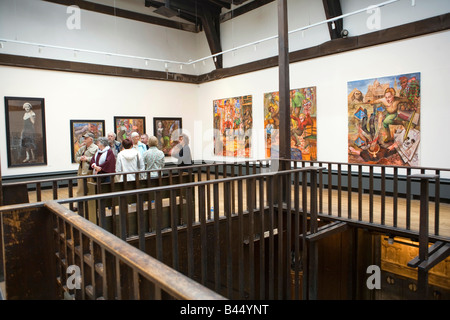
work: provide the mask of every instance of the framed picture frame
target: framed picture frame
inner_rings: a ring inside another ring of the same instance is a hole
[[[45,118],[45,103],[44,98],[16,97],[5,97],[5,113],[7,149],[7,153],[8,167],[18,167],[42,165],[47,165]]]
[[[88,132],[94,133],[94,143],[98,138],[106,135],[105,130],[105,120],[70,120],[70,125],[71,147],[71,155],[72,163],[76,163],[75,158],[77,152],[84,140],[83,135]]]
[[[154,135],[158,140],[158,148],[163,151],[166,156],[168,156],[170,151],[178,142],[178,135],[175,133],[177,129],[182,129],[182,118],[168,117],[153,117],[153,123]],[[173,135],[174,132],[176,136]]]
[[[131,132],[138,132],[141,136],[141,134],[146,133],[145,117],[140,117],[118,116],[114,116],[114,131],[116,135],[116,140],[120,142],[127,138],[131,138]]]

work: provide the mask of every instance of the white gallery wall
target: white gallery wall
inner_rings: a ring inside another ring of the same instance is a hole
[[[6,131],[0,141],[2,176],[75,170],[77,165],[71,163],[70,148],[70,119],[105,119],[106,131],[113,130],[113,116],[145,116],[147,132],[153,133],[153,117],[182,117],[184,129],[189,133],[195,159],[214,160],[233,160],[213,156],[212,132],[213,120],[213,100],[251,94],[253,98],[253,117],[254,129],[252,141],[252,159],[264,158],[263,141],[263,93],[278,91],[278,67],[197,85],[158,81],[10,67],[0,67],[0,96],[41,97],[45,99],[47,147],[48,166],[7,168]],[[397,42],[292,64],[290,68],[290,88],[317,86],[317,108],[318,160],[347,162],[347,123],[347,82],[357,80],[414,72],[421,72],[421,134],[420,153],[422,166],[450,168],[450,150],[445,142],[450,135],[450,110],[447,95],[450,90],[450,84],[444,79],[450,72],[450,63],[447,57],[450,47],[450,32],[446,31]],[[0,115],[0,123],[5,124],[4,110]]]
[[[45,114],[47,154],[47,165],[41,166],[19,167],[7,168],[7,151],[4,106],[0,115],[0,122],[2,126],[2,139],[0,139],[1,167],[2,176],[65,171],[77,169],[77,165],[71,163],[71,142],[70,120],[105,120],[105,132],[114,131],[113,116],[146,116],[146,131],[151,134],[153,130],[153,117],[183,117],[183,126],[188,130],[193,130],[192,124],[197,116],[191,111],[197,102],[197,85],[178,83],[163,81],[153,81],[119,77],[94,75],[11,67],[0,67],[0,95],[3,101],[4,96],[45,98]]]
[[[450,148],[446,148],[442,142],[450,136],[450,126],[447,122],[450,118],[450,110],[447,94],[450,90],[450,83],[444,79],[450,73],[450,62],[447,57],[450,50],[450,31],[434,34],[334,55],[292,64],[290,66],[290,83],[291,89],[317,86],[317,135],[318,161],[329,161],[347,162],[348,143],[347,82],[351,81],[416,72],[421,72],[421,137],[420,148],[421,166],[450,168]],[[252,138],[253,159],[264,159],[263,140],[263,103],[264,93],[278,91],[278,67],[252,73],[202,84],[198,91],[197,114],[203,125],[203,130],[212,130],[213,122],[213,100],[251,94],[253,98],[253,127],[255,133]],[[196,157],[222,159],[213,156],[212,141],[204,141],[203,150],[197,149]]]

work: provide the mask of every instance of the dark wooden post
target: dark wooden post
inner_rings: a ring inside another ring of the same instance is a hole
[[[289,69],[289,56],[288,31],[287,0],[278,0],[278,32],[279,36],[278,40],[279,46],[279,117],[280,121],[279,128],[279,157],[282,159],[291,159],[290,148],[290,122],[289,118],[290,110],[290,92]],[[284,170],[286,162],[282,161],[279,166],[279,170]]]
[[[428,261],[429,255],[429,189],[429,180],[439,178],[435,175],[417,174],[408,176],[408,180],[413,178],[420,179],[420,198],[419,243],[419,251],[418,262],[421,264]],[[428,269],[418,267],[418,290],[420,299],[428,299]],[[410,184],[409,180],[407,184]]]

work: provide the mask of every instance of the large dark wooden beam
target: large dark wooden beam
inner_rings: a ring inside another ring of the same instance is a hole
[[[258,1],[254,1],[239,7],[231,11],[225,13],[221,15],[220,20],[221,23],[232,19],[238,16],[242,15],[258,8],[274,1],[276,0],[260,0]]]
[[[341,7],[340,0],[323,0],[323,5],[327,21],[329,19],[331,19],[342,15],[342,11]],[[342,18],[337,20],[333,22],[335,23],[328,22],[328,27],[331,40],[336,39],[341,37],[341,33],[343,29],[343,22]]]
[[[71,72],[100,75],[136,78],[141,79],[156,80],[171,81],[196,84],[199,76],[184,74],[149,70],[111,66],[68,61],[38,58],[34,57],[20,56],[4,54],[0,54],[0,65],[41,69],[47,70]]]
[[[62,5],[69,6],[76,5],[81,9],[90,11],[124,18],[138,21],[162,26],[192,32],[198,32],[198,31],[195,25],[173,21],[154,16],[147,15],[118,8],[116,8],[100,4],[87,1],[77,0],[42,0],[49,2]]]
[[[218,53],[222,51],[220,37],[220,29],[219,12],[213,12],[212,10],[205,8],[201,8],[201,19],[203,27],[210,49],[211,53],[214,54]],[[223,69],[223,55],[219,55],[215,57],[214,61],[216,69]]]
[[[182,10],[177,7],[173,6],[171,6],[172,10],[176,12],[176,16],[184,20],[188,21],[192,23],[196,26],[196,30],[198,31],[200,30],[198,26],[199,19],[196,15],[195,10],[190,10],[184,9]],[[152,7],[157,9],[165,6],[165,4],[159,1],[145,0],[145,7]],[[170,20],[166,20],[169,21],[173,22],[175,21]]]
[[[291,158],[290,145],[290,92],[289,69],[290,59],[289,61],[288,27],[287,0],[278,0],[278,39],[279,59],[278,63],[279,67],[279,117],[280,121],[279,126],[279,158],[289,159]],[[280,170],[284,170],[283,169],[280,165]]]

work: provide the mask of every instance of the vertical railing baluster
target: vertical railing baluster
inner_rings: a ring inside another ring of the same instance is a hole
[[[324,186],[323,181],[323,171],[321,170],[319,174],[319,210],[322,214],[323,212],[323,190]],[[323,165],[319,162],[318,165],[320,167]]]
[[[68,181],[68,196],[69,198],[73,198],[73,181],[74,180],[70,179]],[[74,209],[74,207],[73,202],[71,202],[70,201],[69,208],[72,212]]]
[[[243,182],[240,178],[237,183],[237,192],[239,196],[238,199],[238,259],[238,268],[239,290],[239,298],[244,300],[244,289],[245,285],[244,268],[244,224],[243,201],[243,195],[244,197],[243,188]],[[242,166],[243,165],[239,164],[239,176],[242,177]]]
[[[145,194],[139,193],[137,195],[136,211],[137,219],[137,229],[139,241],[139,249],[145,252],[145,238],[146,228],[145,224],[144,207],[143,199]]]
[[[171,234],[172,242],[172,266],[175,270],[179,270],[179,263],[178,240],[178,220],[176,198],[176,189],[171,189],[170,192],[170,208],[169,208],[171,220],[171,226],[172,230]]]
[[[300,197],[299,190],[299,177],[300,173],[295,171],[294,176],[294,205],[295,209],[294,218],[294,299],[297,300],[300,298],[299,276],[300,268],[300,206],[299,195]]]
[[[54,198],[54,200],[58,199],[58,185],[56,180],[52,182],[53,200]]]
[[[342,171],[341,164],[338,164],[338,217],[341,217],[342,215]]]
[[[195,208],[193,202],[194,201],[193,196],[195,192],[195,188],[186,188],[186,195],[187,207],[186,205],[187,213],[186,211],[187,219],[187,251],[188,273],[188,277],[193,278],[194,274],[194,255],[193,234],[193,227],[194,219],[195,211],[194,213]]]
[[[39,182],[37,183],[36,184],[36,194],[37,202],[41,202],[42,200],[42,194],[41,183]]]
[[[352,165],[350,164],[348,164],[347,171],[347,189],[348,199],[347,203],[348,211],[347,218],[352,219]],[[319,213],[320,211],[320,204],[319,205]],[[320,178],[320,173],[319,175],[319,180]],[[320,199],[319,199],[319,203],[320,203]],[[320,181],[319,184],[320,186]],[[319,197],[320,198],[320,194]]]
[[[358,165],[358,220],[361,221],[362,219],[362,213],[363,209],[362,206],[363,200],[363,186],[362,169],[362,165]]]
[[[200,229],[201,245],[200,252],[201,260],[200,264],[201,268],[201,283],[206,286],[207,278],[207,259],[208,255],[207,244],[207,236],[206,219],[209,214],[207,211],[209,211],[205,205],[206,198],[205,197],[205,185],[200,185],[198,189],[199,203],[199,209]]]
[[[265,209],[264,196],[265,192],[264,187],[264,178],[260,176],[259,181],[259,204],[260,234],[260,238],[259,251],[260,259],[259,264],[260,268],[259,272],[260,272],[259,284],[260,290],[259,295],[259,299],[265,299],[265,258],[266,260],[265,253]]]
[[[274,183],[274,176],[269,174],[268,179],[268,191],[269,217],[268,221],[269,225],[268,227],[269,233],[269,246],[268,269],[268,280],[269,278],[268,299],[273,301],[275,293],[274,294],[275,268],[274,263],[275,259],[275,255],[274,232],[274,204],[275,200]]]
[[[221,285],[220,276],[221,278],[220,269],[220,252],[221,254],[220,245],[220,228],[219,213],[220,215],[219,206],[219,187],[218,183],[214,183],[213,188],[214,213],[214,238],[213,236],[214,242],[214,262],[215,284],[215,292],[219,292]],[[216,170],[216,174],[218,174],[218,170]]]
[[[440,215],[440,170],[436,170],[435,173],[436,176],[435,181],[435,216],[434,231],[435,235],[439,235]]]
[[[125,241],[126,241],[127,235],[127,223],[128,209],[127,198],[125,197],[119,197],[119,230],[120,238]]]
[[[226,265],[227,285],[227,295],[231,300],[233,296],[233,275],[232,271],[233,265],[232,253],[233,243],[232,239],[233,239],[232,217],[231,206],[232,206],[231,201],[231,186],[232,182],[225,182],[223,188],[225,190],[224,195],[224,206],[225,216],[227,221],[226,226],[226,253],[227,261]]]
[[[209,221],[212,217],[211,216],[211,197],[210,192],[211,192],[210,188],[210,184],[208,183],[206,187],[206,193],[207,199],[206,197],[207,205],[207,218]],[[211,171],[210,173],[211,168],[209,165],[207,168],[206,177],[207,181],[210,181],[211,179]],[[216,168],[215,170],[217,170]]]
[[[249,277],[249,299],[254,300],[255,298],[255,274],[254,272],[255,266],[254,255],[255,257],[254,246],[254,222],[255,224],[254,217],[254,201],[253,201],[255,193],[255,180],[252,178],[247,179],[247,208],[249,214],[248,229],[249,253],[249,268],[250,272]]]
[[[328,202],[328,215],[332,215],[332,188],[333,190],[332,181],[332,164],[330,163],[328,163]]]
[[[373,208],[374,202],[373,204],[374,196],[374,177],[373,173],[374,173],[372,164],[370,167],[369,165],[369,222],[372,223],[373,223],[373,218],[374,206]]]
[[[381,224],[384,225],[385,225],[385,203],[386,199],[385,195],[386,191],[386,170],[385,166],[382,166],[381,169]]]
[[[277,175],[277,215],[278,221],[277,225],[278,233],[278,255],[277,259],[278,263],[278,277],[277,281],[278,287],[277,286],[278,298],[279,300],[283,299],[283,282],[282,282],[284,270],[283,266],[284,264],[283,255],[285,251],[284,245],[282,239],[284,231],[283,226],[283,178],[281,175]]]
[[[406,182],[406,229],[409,230],[410,230],[411,218],[411,199],[412,195],[411,188],[411,183],[408,179]],[[407,168],[407,176],[410,176],[411,174],[411,168]]]
[[[291,290],[291,283],[290,272],[291,268],[292,236],[292,205],[291,201],[292,195],[292,188],[291,190],[292,182],[292,175],[293,174],[289,173],[283,176],[286,179],[285,184],[286,196],[285,194],[286,204],[286,242],[285,246],[286,250],[285,275],[284,277],[285,281],[285,293],[286,299],[292,299]],[[280,234],[280,241],[282,237]]]
[[[397,227],[398,221],[398,167],[394,167],[393,170],[393,227]]]

